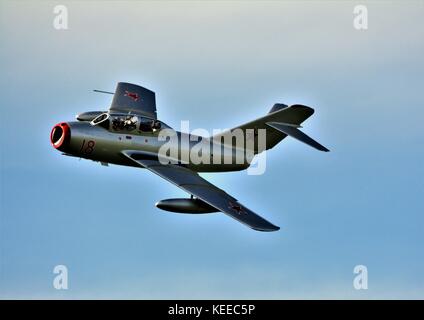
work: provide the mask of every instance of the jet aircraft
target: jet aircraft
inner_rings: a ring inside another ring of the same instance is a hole
[[[223,172],[244,170],[249,167],[253,156],[273,147],[288,136],[298,140],[321,151],[329,150],[299,130],[301,124],[315,112],[312,108],[298,104],[289,106],[281,103],[276,103],[266,115],[234,128],[209,137],[201,137],[173,130],[166,124],[157,118],[155,92],[131,83],[119,82],[114,92],[96,91],[113,94],[113,100],[108,111],[93,111],[81,113],[76,116],[77,121],[61,122],[53,127],[50,136],[51,145],[65,155],[97,161],[104,165],[113,164],[144,168],[171,182],[189,194],[189,198],[162,200],[155,204],[158,208],[173,212],[196,214],[216,212],[222,212],[253,229],[260,231],[275,231],[279,228],[243,205],[235,198],[207,181],[199,175],[199,172]],[[194,161],[189,157],[184,157],[183,154],[189,154],[197,147],[200,140],[211,148],[201,149],[201,157],[212,161]],[[236,131],[246,135],[246,143],[236,144],[232,136]],[[176,139],[164,139],[161,133],[165,131],[174,132]],[[169,149],[166,157],[161,153],[161,149],[167,142]],[[263,146],[260,147],[260,132],[265,135]],[[252,143],[248,146],[248,138]],[[220,151],[217,157],[216,150]]]

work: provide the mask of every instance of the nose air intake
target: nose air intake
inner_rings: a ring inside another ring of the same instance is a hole
[[[55,125],[52,130],[50,136],[50,140],[53,147],[58,150],[63,151],[64,151],[69,143],[70,137],[70,128],[68,124],[66,123],[60,123],[56,125]]]

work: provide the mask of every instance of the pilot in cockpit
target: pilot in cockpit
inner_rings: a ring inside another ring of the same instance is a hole
[[[130,131],[134,130],[138,127],[140,131],[145,132],[155,132],[156,130],[160,130],[161,126],[161,122],[153,119],[131,115],[125,116],[118,116],[112,120],[112,127],[114,131],[125,130]]]
[[[137,127],[136,126],[138,120],[137,116],[133,116],[127,115],[124,122],[124,127],[128,130],[133,130]]]
[[[125,130],[123,129],[130,131],[136,129],[136,125],[138,120],[137,116],[134,116],[129,115],[121,117],[116,117],[112,122],[112,126],[114,130]]]

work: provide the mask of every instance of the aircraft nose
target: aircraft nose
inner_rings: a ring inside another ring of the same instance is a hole
[[[66,123],[60,123],[56,125],[55,125],[52,130],[50,136],[50,140],[54,148],[61,151],[65,151],[65,150],[69,143],[70,137],[70,128],[68,124]]]

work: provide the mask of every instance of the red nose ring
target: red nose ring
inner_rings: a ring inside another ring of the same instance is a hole
[[[68,124],[66,123],[60,123],[56,125],[55,125],[52,130],[50,136],[50,140],[51,142],[53,147],[59,150],[63,150],[64,146],[65,148],[66,146],[69,141],[70,137],[70,128]]]

